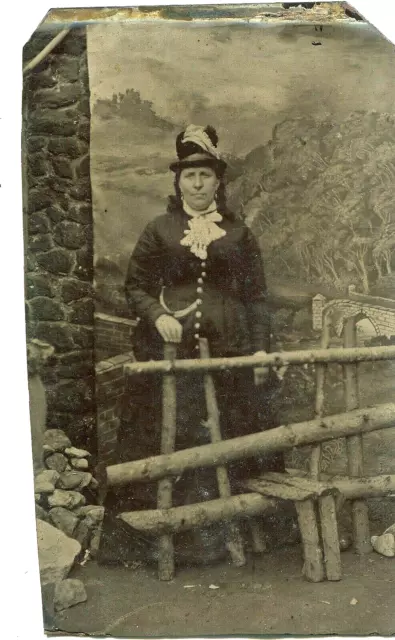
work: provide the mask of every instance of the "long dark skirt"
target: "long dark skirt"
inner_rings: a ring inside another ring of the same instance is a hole
[[[213,374],[220,417],[222,438],[226,439],[249,434],[278,426],[274,402],[278,386],[274,374],[264,387],[254,387],[253,372],[249,370],[232,370]],[[118,460],[124,462],[160,454],[162,386],[161,376],[142,376],[129,378],[118,438]],[[157,508],[157,483],[140,483],[110,491],[105,502],[106,511],[99,561],[103,563],[125,563],[135,560],[156,561],[156,539],[133,531],[116,519],[116,515],[122,512]],[[177,374],[177,428],[176,451],[211,442],[206,424],[207,414],[202,375],[195,373]],[[225,549],[221,524],[175,535],[176,562],[180,564],[190,564],[210,562],[224,557]],[[175,480],[173,491],[173,505],[178,506],[219,498],[215,469],[209,468],[185,472]],[[242,483],[246,478],[255,476],[267,471],[284,471],[284,463],[282,453],[266,457],[261,456],[227,465],[233,494],[245,492]]]

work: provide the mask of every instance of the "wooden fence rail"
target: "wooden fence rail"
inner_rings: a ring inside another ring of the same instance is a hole
[[[264,453],[279,451],[326,441],[338,438],[366,433],[395,426],[395,403],[387,403],[364,409],[360,409],[313,420],[282,426],[266,431],[178,451],[172,454],[155,456],[149,458],[113,465],[106,468],[105,481],[108,487],[125,485],[134,482],[144,482],[158,480],[166,476],[179,476],[187,469],[195,469],[201,467],[212,467],[247,458],[252,458]]]
[[[323,363],[329,364],[359,362],[395,360],[395,345],[380,347],[372,347],[340,348],[305,350],[273,353],[265,355],[261,355],[215,358],[201,359],[188,359],[169,361],[132,362],[125,365],[124,370],[127,375],[166,373],[181,371],[185,372],[200,371],[204,372],[237,368],[250,368],[262,366],[268,366],[281,367],[291,365],[297,365]]]
[[[191,529],[238,517],[253,517],[261,514],[269,509],[276,509],[278,505],[277,500],[268,498],[258,493],[253,492],[245,494],[232,496],[226,499],[218,499],[195,504],[171,508],[164,510],[150,510],[129,512],[120,514],[119,518],[135,529],[141,531],[158,535],[165,533],[174,533]],[[369,478],[350,479],[345,477],[331,480],[331,485],[337,488],[346,500],[361,498],[379,497],[395,493],[395,475],[383,475]]]

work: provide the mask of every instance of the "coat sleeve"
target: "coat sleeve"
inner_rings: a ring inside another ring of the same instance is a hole
[[[254,352],[262,350],[270,352],[271,326],[271,320],[267,302],[267,289],[261,252],[257,241],[250,229],[247,229],[245,245],[245,251],[243,252],[244,280],[243,286],[244,286],[243,296],[246,309],[252,347]]]
[[[161,282],[160,269],[161,257],[163,253],[160,242],[155,229],[155,222],[153,221],[146,226],[137,243],[129,261],[125,285],[125,291],[126,299],[130,309],[134,312],[136,316],[154,323],[161,314],[162,316],[165,312],[158,299],[159,298]]]

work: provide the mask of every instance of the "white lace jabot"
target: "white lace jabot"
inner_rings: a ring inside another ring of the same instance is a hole
[[[188,223],[189,228],[184,232],[185,237],[181,239],[180,244],[184,246],[190,247],[190,251],[203,261],[207,258],[207,248],[213,241],[217,240],[226,235],[226,231],[220,228],[216,223],[222,221],[222,216],[217,210],[215,202],[210,205],[205,211],[195,211],[184,202],[183,209],[191,218]]]

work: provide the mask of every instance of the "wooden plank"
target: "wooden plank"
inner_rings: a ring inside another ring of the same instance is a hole
[[[388,474],[371,477],[349,478],[336,478],[332,480],[333,484],[339,491],[343,495],[348,499],[360,500],[364,498],[381,497],[391,495],[395,495],[395,475]]]
[[[210,434],[211,443],[217,443],[222,441],[220,425],[220,419],[214,382],[211,374],[207,372],[204,376],[204,385],[205,395],[208,417],[207,424]],[[246,562],[242,537],[237,523],[233,521],[226,522],[226,546],[230,554],[232,561],[235,566],[244,566]],[[231,490],[227,470],[224,465],[218,465],[216,469],[218,488],[220,498],[227,498],[231,496]],[[201,358],[207,359],[210,355],[209,351],[208,342],[204,337],[199,340],[200,354]]]
[[[370,542],[370,530],[367,507],[363,500],[355,500],[352,504],[353,538],[355,551],[359,554],[364,554],[372,551],[372,546]],[[346,407],[347,410],[351,411],[359,407],[358,366],[354,362],[343,366]],[[348,469],[350,477],[361,477],[363,474],[363,448],[362,435],[359,434],[347,437],[347,445]],[[345,320],[344,327],[344,348],[356,347],[357,342],[356,324],[354,316]]]
[[[378,497],[393,495],[395,496],[395,475],[391,474],[386,474],[375,476],[366,476],[358,478],[350,478],[347,476],[338,475],[334,476],[323,472],[322,481],[327,482],[341,493],[349,498]],[[288,468],[287,473],[294,477],[306,477],[306,472],[299,469]]]
[[[338,489],[329,482],[320,482],[308,477],[297,477],[286,474],[273,472],[269,472],[258,478],[255,479],[258,481],[264,481],[292,487],[306,493],[306,497],[316,498],[322,495],[327,495],[335,493],[338,493]]]
[[[255,491],[269,497],[272,497],[284,500],[301,501],[314,497],[314,493],[290,485],[277,483],[273,483],[260,479],[245,481],[245,487],[251,491]]]
[[[324,580],[325,575],[322,550],[321,548],[318,528],[314,502],[310,500],[302,502],[296,502],[295,505],[297,512],[300,531],[302,539],[304,556],[304,567],[303,572],[306,578],[312,582],[320,582]]]
[[[321,530],[325,562],[326,578],[331,581],[336,581],[340,580],[342,575],[341,564],[340,550],[337,521],[335,500],[333,496],[324,496],[319,499],[318,504],[320,516]]]
[[[168,454],[173,452],[175,447],[176,431],[176,379],[173,373],[163,375],[162,388],[162,419],[161,454]],[[159,580],[168,581],[173,579],[175,570],[174,553],[174,548],[172,534],[165,533],[159,538],[158,547],[158,570]],[[158,485],[157,504],[159,509],[168,509],[172,507],[172,491],[173,479],[170,477],[165,477],[159,481]],[[164,358],[171,360],[176,358],[176,345],[165,342],[164,349]]]
[[[218,443],[203,445],[169,454],[109,466],[106,470],[108,487],[125,485],[131,482],[149,482],[169,475],[178,476],[186,470],[219,465],[256,456],[261,454],[290,449],[296,446],[304,446],[318,441],[323,442],[348,435],[371,432],[395,426],[395,403],[387,403],[372,407],[327,417],[323,420],[314,420],[282,426],[254,434],[226,440]]]

